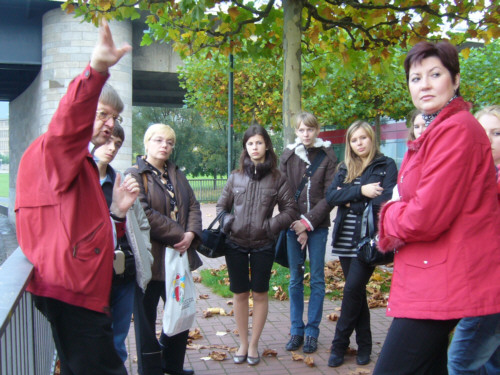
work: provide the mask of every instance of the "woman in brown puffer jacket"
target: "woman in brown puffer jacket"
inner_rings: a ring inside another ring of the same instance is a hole
[[[234,314],[241,341],[240,346],[233,359],[236,364],[247,362],[251,365],[259,364],[258,342],[267,317],[268,307],[268,293],[271,270],[274,259],[274,243],[280,231],[287,228],[297,217],[298,210],[292,193],[284,175],[277,168],[277,158],[272,146],[271,140],[265,129],[258,125],[252,125],[245,133],[243,139],[243,149],[240,159],[240,167],[230,176],[217,205],[217,214],[224,210],[223,228],[227,236],[226,245],[226,260],[230,282],[230,289],[234,294]],[[248,342],[249,294],[252,289],[253,309],[252,336]],[[273,217],[273,209],[277,203],[280,214]]]
[[[175,133],[169,125],[156,124],[149,127],[144,136],[146,156],[138,156],[136,165],[128,169],[125,173],[130,173],[138,180],[140,187],[139,199],[151,226],[150,234],[154,261],[152,268],[152,279],[143,295],[139,290],[136,294],[136,308],[134,312],[139,375],[180,374],[187,375],[194,374],[193,370],[183,369],[183,365],[188,335],[188,330],[173,336],[166,336],[163,332],[158,343],[155,330],[157,306],[161,297],[165,302],[165,246],[170,247],[181,253],[187,252],[191,270],[198,268],[202,263],[195,250],[201,239],[202,223],[200,206],[185,176],[174,163],[168,160],[175,145]]]

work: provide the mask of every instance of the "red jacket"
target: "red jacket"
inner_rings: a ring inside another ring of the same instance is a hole
[[[109,311],[109,295],[111,286],[114,245],[108,208],[99,181],[97,167],[87,149],[92,136],[95,114],[101,89],[108,77],[93,70],[88,66],[83,73],[72,81],[55,114],[52,119],[47,132],[39,137],[28,147],[20,162],[16,190],[16,221],[18,241],[25,255],[34,266],[34,275],[27,289],[35,295],[49,297],[74,305],[101,312]]]
[[[386,251],[396,248],[393,275],[387,314],[394,317],[441,320],[500,313],[500,210],[498,202],[495,169],[491,155],[491,145],[482,127],[469,112],[469,106],[461,98],[457,98],[444,108],[419,139],[408,143],[409,147],[399,172],[398,185],[401,200],[389,203],[381,210],[379,247]]]

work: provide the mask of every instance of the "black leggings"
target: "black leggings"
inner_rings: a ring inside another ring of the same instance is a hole
[[[425,320],[401,318],[395,318],[390,327],[377,363],[373,375],[439,375],[448,374],[447,369],[447,350],[449,339],[449,335],[458,322],[458,320]]]

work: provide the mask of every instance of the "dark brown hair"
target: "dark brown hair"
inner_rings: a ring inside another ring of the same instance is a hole
[[[274,173],[277,169],[277,157],[274,151],[271,139],[267,131],[260,125],[256,124],[250,126],[245,132],[243,136],[242,143],[242,150],[240,158],[239,168],[238,171],[243,173],[250,163],[253,165],[246,149],[246,144],[248,139],[256,135],[261,135],[265,142],[266,148],[265,161],[263,162],[261,167],[266,171],[270,171]]]
[[[412,65],[419,63],[424,59],[430,57],[437,57],[443,65],[450,73],[453,85],[455,84],[457,76],[460,72],[460,68],[458,54],[456,47],[450,43],[445,41],[434,43],[423,41],[416,44],[408,53],[405,59],[404,64],[407,82],[409,81],[409,72]],[[460,97],[459,89],[458,87],[456,93]]]
[[[112,132],[112,136],[116,137],[121,139],[122,143],[123,143],[125,139],[125,135],[123,127],[115,121],[115,123]]]

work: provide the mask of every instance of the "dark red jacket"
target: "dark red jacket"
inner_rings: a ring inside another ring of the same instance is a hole
[[[418,140],[410,142],[399,173],[398,184],[401,200],[388,203],[381,211],[379,248],[388,251],[396,248],[393,275],[387,312],[389,316],[405,318],[443,320],[492,314],[500,312],[500,210],[497,198],[497,187],[490,143],[482,127],[470,113],[468,104],[458,97],[444,108]]]
[[[34,275],[27,289],[35,295],[50,297],[74,305],[101,312],[109,311],[109,296],[111,284],[114,247],[111,223],[105,198],[101,189],[97,168],[87,149],[92,136],[95,114],[101,89],[108,77],[93,70],[88,66],[83,73],[72,81],[49,125],[47,132],[39,137],[28,147],[20,162],[16,190],[16,220],[18,241],[25,255],[34,266]]]

